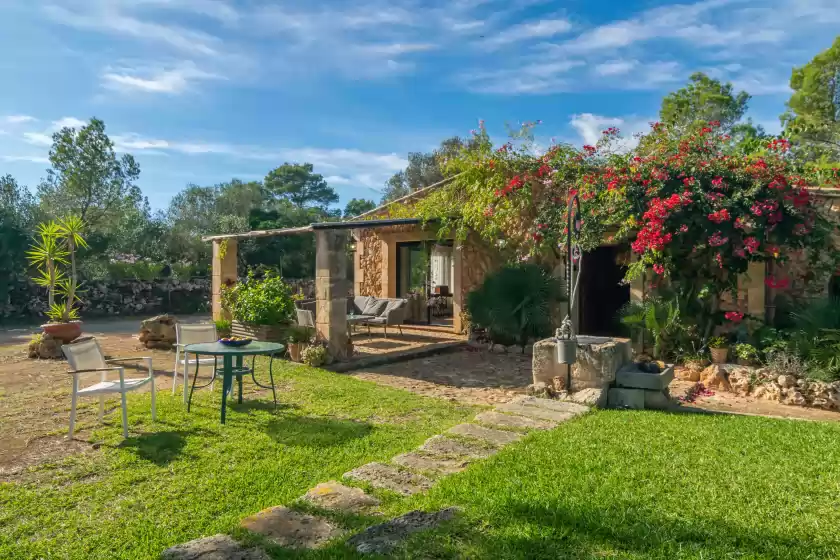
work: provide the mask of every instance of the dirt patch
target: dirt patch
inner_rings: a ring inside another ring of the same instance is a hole
[[[426,358],[391,364],[354,372],[353,377],[410,391],[419,394],[474,405],[490,405],[508,402],[525,392],[525,388],[532,382],[531,367],[531,355],[514,353],[492,353],[467,347],[460,350]]]
[[[755,398],[750,396],[740,396],[733,393],[717,390],[713,390],[714,395],[698,397],[693,403],[685,403],[685,407],[712,411],[798,419],[825,421],[840,421],[840,413],[819,409],[785,405],[778,402]],[[694,382],[675,379],[669,386],[670,394],[674,397],[684,396],[695,384]]]

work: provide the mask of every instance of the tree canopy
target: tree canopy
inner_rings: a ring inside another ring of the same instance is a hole
[[[453,137],[443,141],[438,149],[428,153],[420,152],[409,152],[408,157],[409,164],[405,170],[397,172],[387,181],[383,195],[382,203],[388,202],[406,196],[412,192],[439,182],[445,178],[444,167],[446,160],[457,155],[464,146],[464,141],[458,137]]]
[[[817,55],[807,64],[793,69],[790,81],[790,86],[793,92],[787,104],[788,110],[782,117],[785,124],[786,136],[790,138],[801,157],[822,162],[840,162],[840,36],[831,47]]]
[[[285,199],[299,207],[314,206],[325,208],[330,205],[338,202],[339,198],[336,192],[327,184],[322,175],[314,173],[312,163],[297,164],[285,163],[279,167],[269,172],[264,179],[263,185],[266,192],[277,199]]]
[[[53,144],[49,154],[51,167],[47,172],[47,178],[38,188],[42,211],[53,218],[53,212],[71,213],[80,217],[92,231],[107,225],[112,230],[126,209],[137,205],[142,199],[141,192],[135,184],[140,174],[140,167],[129,153],[118,159],[115,154],[113,143],[106,133],[104,122],[93,117],[88,124],[80,128],[65,127],[53,135]]]
[[[743,91],[736,94],[731,83],[724,84],[699,71],[691,75],[688,85],[667,95],[662,102],[660,113],[660,120],[672,127],[684,130],[697,123],[719,122],[723,129],[728,130],[745,115],[751,95]]]
[[[355,217],[374,209],[376,205],[373,201],[362,199],[353,198],[345,206],[343,217],[346,219]]]

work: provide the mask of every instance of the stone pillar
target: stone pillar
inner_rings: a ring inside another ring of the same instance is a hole
[[[766,311],[765,292],[766,288],[765,281],[765,262],[750,262],[746,276],[742,278],[743,284],[742,284],[746,291],[747,301],[747,313],[758,318],[765,319]]]
[[[382,287],[380,297],[393,298],[397,298],[397,243],[393,238],[384,236],[381,241]]]
[[[232,319],[223,312],[221,304],[221,296],[222,286],[230,285],[238,280],[238,274],[237,265],[238,261],[237,252],[237,241],[234,239],[212,240],[212,284],[211,291],[212,311],[213,319]]]
[[[346,249],[349,238],[348,230],[316,230],[316,327],[320,338],[328,343],[329,352],[337,360],[347,359],[348,330],[347,325],[347,299],[349,288],[349,281],[347,277],[347,266]]]
[[[465,327],[462,320],[462,313],[465,309],[465,305],[463,289],[464,259],[464,245],[462,241],[456,240],[454,246],[453,254],[454,264],[454,269],[452,281],[453,305],[453,332],[464,335]]]

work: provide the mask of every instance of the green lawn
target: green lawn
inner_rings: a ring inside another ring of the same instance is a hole
[[[651,412],[603,411],[564,424],[551,432],[536,433],[462,473],[444,479],[427,494],[406,498],[382,494],[386,518],[417,508],[432,510],[457,504],[464,510],[458,521],[410,540],[396,555],[403,558],[644,559],[840,559],[840,424],[729,416],[679,415]],[[0,485],[0,558],[155,558],[167,546],[205,535],[228,532],[255,544],[261,542],[236,527],[241,518],[268,506],[291,503],[308,488],[372,460],[384,460],[469,417],[476,411],[308,368],[288,368],[282,374],[284,408],[275,415],[263,400],[234,409],[224,430],[218,424],[218,394],[200,393],[198,409],[186,416],[178,399],[162,396],[159,424],[148,425],[148,397],[138,396],[131,404],[133,429],[149,433],[120,445],[119,425],[110,425],[95,434],[106,442],[98,454],[77,457],[30,473],[32,483]],[[268,547],[272,557],[317,559],[356,558],[341,542],[324,550],[299,553]],[[375,519],[342,517],[341,521],[359,529]]]
[[[122,441],[118,411],[105,418],[108,425],[95,430],[93,440],[104,442],[98,452],[73,457],[26,474],[26,483],[0,484],[0,556],[3,560],[42,558],[105,559],[128,558],[156,558],[166,547],[202,536],[234,531],[242,518],[270,506],[290,503],[316,483],[340,477],[344,472],[373,460],[386,460],[423,442],[428,437],[473,416],[476,410],[310,368],[285,366],[278,375],[280,410],[275,414],[269,394],[258,399],[246,392],[246,402],[229,410],[226,427],[219,426],[220,382],[212,396],[208,390],[197,391],[192,412],[185,413],[180,394],[173,398],[168,392],[158,394],[158,423],[151,425],[149,395],[131,395],[129,421],[133,438]],[[84,399],[86,406],[95,406],[95,399]]]
[[[517,558],[540,559],[576,558],[667,559],[827,559],[840,557],[840,424],[777,420],[751,417],[679,415],[650,412],[607,411],[589,415],[547,433],[537,434],[434,488],[428,496],[416,497],[393,506],[395,510],[461,505],[464,509],[463,519],[444,529],[415,538],[402,553],[404,558]]]

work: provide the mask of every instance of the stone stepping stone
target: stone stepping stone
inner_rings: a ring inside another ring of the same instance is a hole
[[[374,554],[386,555],[411,534],[431,529],[443,522],[451,520],[458,514],[458,508],[448,508],[432,513],[428,513],[418,510],[412,511],[385,523],[373,526],[347,540],[347,544],[362,554]]]
[[[414,451],[396,456],[392,460],[393,463],[413,470],[437,476],[443,476],[460,472],[464,470],[469,464],[469,459],[461,458],[446,458],[439,456],[433,456],[420,452]]]
[[[381,503],[378,499],[365,493],[362,489],[346,486],[336,481],[330,481],[325,483],[321,483],[306,492],[302,500],[325,510],[354,513],[368,513]]]
[[[260,548],[246,548],[228,536],[219,534],[214,536],[194,540],[170,548],[164,551],[161,556],[162,560],[271,560],[266,552]]]
[[[496,410],[520,415],[538,419],[556,422],[563,422],[574,418],[576,414],[568,412],[559,411],[533,406],[529,406],[519,403],[509,403],[497,406]]]
[[[556,426],[557,422],[521,416],[505,414],[493,411],[488,411],[478,414],[474,419],[481,423],[496,427],[511,429],[538,430],[550,429]]]
[[[291,548],[308,549],[316,548],[341,535],[343,531],[323,518],[296,511],[283,506],[275,506],[262,511],[241,521],[241,526],[250,531],[263,535],[278,545]]]
[[[477,444],[459,440],[440,435],[436,435],[428,439],[419,449],[431,455],[450,457],[456,458],[479,459],[486,458],[496,453],[498,449],[491,449]]]
[[[523,437],[523,434],[515,432],[499,430],[488,428],[474,424],[459,424],[448,430],[448,433],[468,438],[476,439],[498,447],[503,447],[519,440]]]
[[[525,396],[513,401],[513,403],[542,408],[559,412],[564,412],[577,415],[583,414],[589,412],[590,408],[582,404],[573,402],[550,399],[541,398],[530,396]]]
[[[393,466],[375,462],[364,465],[344,474],[347,479],[364,481],[377,488],[387,489],[402,495],[410,495],[428,490],[433,484],[430,479],[422,475],[400,470]]]

